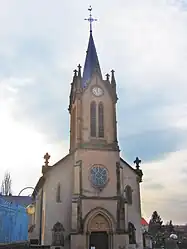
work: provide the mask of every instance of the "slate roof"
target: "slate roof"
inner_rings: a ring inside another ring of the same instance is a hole
[[[82,86],[84,89],[87,85],[87,84],[91,78],[95,70],[97,70],[97,71],[101,76],[102,77],[101,71],[97,54],[92,33],[91,31],[90,34],[88,46],[85,62],[84,67],[83,73]]]

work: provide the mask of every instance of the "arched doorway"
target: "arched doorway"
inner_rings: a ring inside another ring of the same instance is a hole
[[[88,239],[88,243],[89,249],[108,249],[113,247],[111,247],[112,243],[112,226],[111,221],[108,216],[103,213],[97,212],[91,216],[88,221],[87,228],[89,238]]]

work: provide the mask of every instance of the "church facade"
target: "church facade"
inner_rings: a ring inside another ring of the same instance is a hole
[[[80,64],[78,70],[74,70],[74,75],[72,80],[69,104],[70,124],[70,145],[69,154],[60,160],[54,166],[49,166],[49,154],[45,155],[45,164],[42,168],[42,175],[37,184],[32,197],[36,199],[35,206],[35,213],[32,218],[33,228],[29,236],[33,239],[39,239],[40,243],[44,245],[50,245],[54,248],[83,249],[88,248],[98,249],[143,248],[142,236],[141,219],[140,183],[142,180],[142,172],[139,167],[140,160],[137,157],[135,161],[136,167],[134,168],[121,158],[119,149],[117,132],[116,105],[118,99],[116,89],[116,83],[114,70],[103,79],[93,37],[91,29],[83,73]]]

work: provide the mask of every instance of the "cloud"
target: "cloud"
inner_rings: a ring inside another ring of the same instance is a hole
[[[185,131],[181,131],[176,129],[169,128],[171,129],[146,131],[139,134],[136,134],[124,137],[121,143],[121,146],[126,154],[126,159],[132,161],[135,157],[136,156],[140,156],[141,154],[141,157],[144,162],[156,160],[164,158],[169,152],[174,152],[184,147],[182,145],[187,139]]]
[[[155,191],[159,191],[163,189],[164,187],[162,184],[158,183],[155,182],[150,180],[150,182],[147,178],[146,181],[144,185],[147,187],[145,188],[148,188],[154,191],[155,189]]]
[[[180,195],[177,215],[173,214],[175,205],[167,212],[172,202],[173,196],[184,192],[184,185],[185,151],[187,147],[186,131],[187,127],[186,115],[187,111],[187,89],[186,85],[187,77],[186,71],[187,37],[186,27],[187,19],[184,2],[171,0],[151,0],[114,2],[110,1],[93,1],[93,16],[98,19],[98,23],[94,25],[94,37],[102,69],[103,75],[114,68],[116,72],[117,86],[119,97],[118,110],[118,125],[120,146],[126,159],[131,162],[138,155],[142,160],[142,166],[144,173],[144,181],[142,185],[143,205],[147,218],[157,208],[166,219],[170,219],[175,216],[176,222],[183,222],[185,218],[184,205]],[[87,1],[75,2],[70,0],[65,4],[58,0],[54,3],[45,0],[28,2],[21,0],[17,3],[7,1],[2,3],[0,13],[0,33],[1,37],[0,46],[0,114],[1,118],[0,129],[0,147],[3,154],[1,159],[2,171],[9,169],[12,174],[15,193],[19,192],[20,188],[30,185],[34,186],[40,174],[43,162],[42,157],[47,150],[51,155],[51,163],[55,162],[68,152],[69,127],[68,98],[73,71],[79,63],[84,64],[85,55],[88,39],[88,24],[83,20],[87,15]],[[173,189],[173,181],[169,175],[176,179],[178,191]],[[160,197],[157,190],[163,186]],[[20,179],[24,172],[24,177],[20,182]],[[154,188],[154,196],[151,194]]]
[[[185,197],[187,193],[186,186],[186,182],[182,181],[183,177],[181,173],[180,169],[184,167],[186,163],[187,156],[187,149],[181,150],[167,154],[165,158],[159,161],[151,162],[142,164],[144,175],[144,181],[141,186],[142,196],[142,202],[143,212],[150,213],[146,217],[148,220],[154,210],[157,210],[165,222],[173,218],[174,223],[181,223],[181,224],[186,222],[186,210],[187,202]],[[146,188],[151,182],[163,185],[161,191],[154,191],[154,188]],[[180,210],[180,213],[175,211]],[[153,196],[153,190],[154,192],[154,199]]]

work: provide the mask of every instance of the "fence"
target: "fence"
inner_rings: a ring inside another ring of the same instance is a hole
[[[0,243],[8,243],[20,241],[27,241],[28,239],[28,216],[24,207],[10,202],[8,202],[1,197],[0,198]]]

